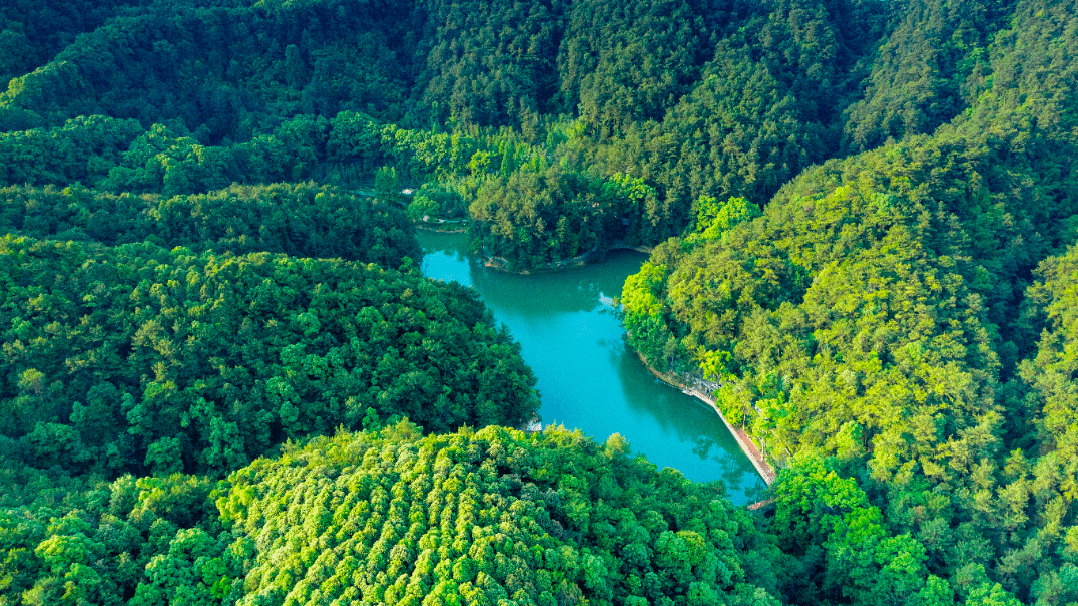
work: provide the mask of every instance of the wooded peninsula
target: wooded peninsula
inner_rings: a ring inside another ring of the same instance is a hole
[[[1078,597],[1078,0],[7,0],[0,5],[0,206],[0,605],[534,605],[1075,606]],[[696,484],[637,455],[618,434],[602,443],[559,426],[532,433],[513,429],[536,414],[541,395],[517,343],[470,288],[423,278],[415,224],[466,223],[471,253],[517,273],[558,266],[620,247],[651,249],[650,258],[626,283],[620,303],[628,342],[656,371],[706,383],[727,420],[751,434],[776,472],[769,512],[732,506],[721,482]]]

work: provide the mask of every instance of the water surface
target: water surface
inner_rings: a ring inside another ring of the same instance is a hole
[[[422,268],[424,275],[440,280],[453,280],[475,288],[498,321],[507,325],[515,339],[521,343],[523,358],[536,373],[542,404],[539,412],[544,424],[561,424],[603,441],[616,432],[627,438],[633,451],[644,455],[660,468],[670,467],[698,482],[723,481],[734,504],[753,502],[764,485],[720,419],[707,405],[658,380],[646,369],[624,338],[624,331],[613,311],[612,299],[619,296],[626,276],[638,271],[647,255],[631,251],[613,251],[603,262],[552,273],[522,276],[491,270],[467,256],[465,235],[420,232],[419,239],[426,254]]]

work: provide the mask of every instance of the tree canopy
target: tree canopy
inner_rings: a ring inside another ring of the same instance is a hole
[[[444,284],[377,266],[322,259],[300,259],[270,254],[194,253],[180,246],[169,251],[147,242],[110,248],[74,242],[37,241],[8,235],[0,243],[6,283],[2,304],[5,364],[1,385],[5,436],[19,441],[25,461],[38,467],[60,465],[74,471],[171,473],[181,471],[218,474],[235,469],[285,440],[405,415],[431,431],[444,431],[464,424],[521,423],[538,407],[533,376],[506,332],[498,329],[475,295],[455,283]]]
[[[375,0],[11,0],[0,10],[0,419],[0,604],[320,603],[735,604],[1075,604],[1078,584],[1078,300],[1078,4],[1073,0],[701,0],[385,1]],[[466,221],[472,252],[511,272],[553,268],[618,247],[648,248],[652,258],[626,282],[622,302],[627,338],[650,366],[706,388],[731,422],[748,430],[779,473],[768,517],[730,510],[717,486],[697,486],[630,456],[619,439],[600,445],[559,428],[531,436],[501,427],[526,421],[539,405],[534,379],[515,343],[467,288],[423,280],[413,226]]]
[[[1065,292],[1072,288],[1076,214],[1074,114],[1072,62],[1058,58],[1061,48],[1074,46],[1073,19],[1063,6],[1019,1],[1007,28],[995,31],[991,52],[968,50],[986,61],[962,77],[979,89],[976,97],[963,102],[957,86],[946,110],[940,104],[875,139],[860,139],[875,97],[869,96],[850,111],[865,120],[846,133],[870,150],[809,169],[780,188],[761,210],[740,198],[698,198],[695,226],[657,247],[641,272],[627,280],[623,301],[630,340],[654,367],[716,381],[715,399],[727,414],[760,440],[771,460],[795,474],[779,480],[779,493],[810,479],[799,472],[805,460],[829,459],[833,481],[863,492],[862,505],[878,510],[858,522],[862,534],[871,522],[880,541],[905,541],[920,580],[904,591],[933,591],[934,582],[947,589],[934,600],[1000,601],[992,584],[1028,603],[1066,603],[1076,596],[1064,588],[1074,571],[1074,468],[1069,464],[1075,377]],[[822,574],[793,594],[853,603],[867,598],[855,576],[827,582],[830,566],[868,555],[832,551],[854,527],[850,520],[837,518],[787,539],[803,565]],[[947,44],[957,44],[974,22],[998,23],[1001,6],[932,14],[952,25],[926,25],[914,10],[884,46],[884,67],[922,60],[900,49],[912,39],[954,29]],[[797,511],[811,511],[827,498],[806,496]],[[935,103],[943,103],[947,84],[937,79]],[[783,537],[782,504],[773,527]],[[869,569],[865,579],[887,574]],[[906,24],[925,28],[915,35]]]

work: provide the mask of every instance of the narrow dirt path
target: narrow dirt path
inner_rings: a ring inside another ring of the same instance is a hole
[[[753,442],[750,435],[742,429],[732,426],[713,399],[696,389],[684,386],[672,376],[667,376],[657,371],[645,362],[643,356],[638,353],[641,361],[648,370],[658,378],[664,382],[680,389],[684,392],[693,396],[708,404],[718,415],[734,437],[738,444],[767,486],[771,485],[776,480],[776,472],[766,461],[762,454]]]
[[[742,429],[731,425],[715,402],[710,397],[695,389],[686,390],[699,399],[710,405],[730,431],[747,457],[753,465],[765,483],[769,486],[775,481],[776,474],[772,467],[767,463],[762,454],[753,442],[749,434]]]

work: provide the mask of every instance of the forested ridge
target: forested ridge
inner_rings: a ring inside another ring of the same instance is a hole
[[[951,24],[919,23],[920,31],[910,29],[919,11],[948,11],[958,6],[914,6],[880,50],[883,61],[867,80],[866,97],[850,106],[842,144],[863,152],[809,168],[782,186],[765,205],[740,197],[699,197],[693,228],[658,246],[641,272],[627,280],[624,301],[630,340],[654,367],[715,380],[714,398],[730,419],[759,439],[772,463],[794,469],[820,457],[862,488],[890,525],[885,535],[910,542],[925,573],[947,580],[961,599],[968,579],[985,575],[1025,602],[1045,605],[1075,601],[1076,481],[1073,459],[1074,329],[1063,310],[1073,305],[1074,261],[1078,248],[1074,123],[1074,6],[1020,1],[1005,21],[996,6],[958,16]],[[848,531],[840,524],[798,542],[800,564],[822,572],[797,590],[800,595],[854,598],[845,554],[835,557],[832,544]],[[950,48],[985,35],[976,24],[1006,21],[965,81],[919,80],[900,90],[878,88],[886,78],[929,61],[944,65]],[[953,31],[931,54],[903,54],[902,46]],[[910,94],[890,120],[881,118],[902,94]]]
[[[0,604],[418,604],[1078,604],[1078,80],[1078,7],[1072,0],[693,0],[398,1],[368,0],[13,0],[0,10],[0,279]],[[621,302],[628,341],[654,369],[709,383],[728,420],[747,429],[779,472],[765,516],[733,508],[719,484],[695,485],[634,455],[619,435],[602,444],[557,427],[529,435],[512,429],[537,411],[540,394],[516,344],[469,289],[423,279],[413,225],[466,220],[471,250],[512,271],[531,271],[624,246],[652,249],[650,261],[627,281]]]
[[[0,190],[0,228],[6,233],[45,239],[91,241],[111,246],[148,241],[170,249],[181,245],[197,253],[212,249],[236,253],[271,252],[300,257],[322,257],[374,263],[394,270],[419,264],[423,254],[404,215],[375,200],[308,183],[264,186],[236,186],[208,194],[167,197],[155,194],[110,194],[77,186],[58,191],[50,188],[12,187]]]

